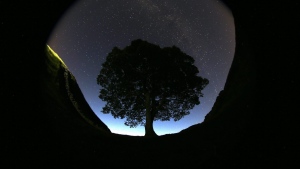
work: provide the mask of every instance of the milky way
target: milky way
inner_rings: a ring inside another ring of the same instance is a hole
[[[131,135],[144,135],[144,127],[130,128],[124,125],[124,120],[120,119],[115,119],[110,115],[100,113],[105,103],[98,98],[100,87],[96,84],[96,79],[101,69],[101,65],[105,60],[107,55],[112,49],[115,46],[122,48],[129,45],[132,40],[139,39],[145,40],[163,47],[175,45],[183,51],[195,59],[195,64],[200,71],[199,75],[208,79],[210,82],[203,92],[205,97],[200,98],[201,104],[197,106],[192,110],[190,115],[186,116],[178,122],[171,121],[165,122],[158,121],[154,122],[154,128],[157,134],[160,135],[177,132],[190,126],[202,122],[205,116],[211,109],[215,100],[219,93],[223,88],[233,59],[235,44],[235,33],[233,19],[231,13],[220,1],[210,0],[109,0],[80,0],[68,9],[57,24],[52,34],[49,38],[48,44],[64,61],[76,79],[87,101],[97,116],[109,127],[112,132]]]

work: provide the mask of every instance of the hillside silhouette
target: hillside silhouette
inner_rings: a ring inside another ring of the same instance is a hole
[[[232,12],[235,20],[236,36],[236,49],[234,59],[224,89],[219,95],[211,111],[206,117],[203,123],[193,126],[178,133],[154,138],[133,137],[114,134],[93,114],[84,100],[76,82],[59,59],[54,57],[50,59],[45,50],[47,39],[56,23],[63,13],[74,1],[70,0],[62,1],[45,1],[34,4],[35,8],[28,2],[9,2],[5,5],[1,5],[1,55],[1,94],[2,100],[1,115],[2,143],[1,154],[4,158],[2,165],[12,168],[28,166],[46,166],[52,168],[97,168],[108,168],[129,166],[133,168],[144,166],[150,168],[229,168],[297,168],[299,151],[297,135],[299,131],[298,118],[296,118],[297,99],[291,99],[297,97],[298,79],[297,71],[299,66],[295,56],[299,56],[298,43],[299,36],[297,27],[293,24],[300,19],[298,12],[299,2],[276,1],[271,3],[258,1],[245,2],[229,0],[224,0]],[[66,87],[66,79],[71,83]],[[10,15],[12,11],[16,15]]]
[[[42,96],[44,96],[46,105],[50,115],[54,118],[59,116],[60,117],[66,117],[65,119],[61,118],[62,122],[66,124],[68,120],[72,121],[70,125],[74,125],[76,118],[70,118],[78,116],[77,118],[83,120],[88,124],[105,133],[110,133],[110,131],[106,125],[97,117],[88,104],[85,99],[77,83],[75,78],[68,69],[64,62],[61,59],[48,45],[46,48],[46,59],[45,57],[46,66],[44,72],[41,76],[41,86],[46,90],[43,90]],[[82,126],[84,124],[77,124]],[[56,106],[50,106],[54,104]]]

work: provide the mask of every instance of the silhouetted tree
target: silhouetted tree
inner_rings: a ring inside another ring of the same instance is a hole
[[[199,98],[204,96],[201,92],[208,83],[207,79],[197,76],[198,70],[194,63],[194,59],[190,56],[184,53],[178,48],[174,46],[162,48],[158,46],[139,39],[131,42],[130,46],[125,47],[124,50],[114,47],[107,57],[97,78],[97,83],[101,86],[99,98],[106,102],[106,104],[102,111],[104,114],[111,113],[116,118],[126,118],[125,125],[135,127],[140,124],[145,126],[145,136],[157,136],[153,129],[153,120],[169,121],[172,117],[176,121],[189,114],[189,110],[200,103]]]

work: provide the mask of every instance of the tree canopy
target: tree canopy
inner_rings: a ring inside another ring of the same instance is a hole
[[[166,121],[173,119],[176,121],[189,114],[191,109],[196,105],[200,104],[199,97],[203,97],[202,91],[208,83],[207,79],[198,76],[199,70],[194,64],[194,59],[190,56],[184,53],[176,46],[161,48],[157,45],[139,39],[131,42],[131,45],[121,49],[114,47],[107,57],[97,78],[97,83],[101,86],[99,98],[107,103],[103,108],[102,112],[106,114],[111,113],[114,118],[126,118],[125,125],[132,127],[139,125],[145,125],[145,136],[151,136],[156,135],[153,129],[153,121],[157,120]]]

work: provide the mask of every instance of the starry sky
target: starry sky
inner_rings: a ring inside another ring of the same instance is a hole
[[[48,41],[48,45],[62,58],[76,79],[87,101],[95,113],[109,128],[114,133],[130,135],[144,135],[144,127],[140,126],[133,128],[124,125],[125,119],[115,119],[109,114],[105,114],[101,113],[102,107],[106,104],[98,98],[100,87],[97,83],[96,79],[101,70],[101,66],[109,52],[116,46],[122,49],[130,44],[132,40],[141,39],[159,45],[160,47],[175,46],[179,47],[182,51],[195,58],[195,64],[199,70],[199,75],[208,79],[210,83],[206,87],[203,91],[204,97],[200,98],[200,105],[196,106],[190,111],[191,113],[179,121],[154,121],[154,130],[159,135],[175,133],[203,121],[205,116],[211,109],[219,93],[224,87],[226,80],[233,58],[235,46],[235,31],[233,18],[231,13],[228,9],[221,1],[213,0],[111,0],[77,0],[65,13],[57,23]]]

